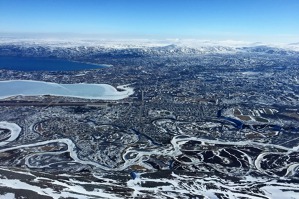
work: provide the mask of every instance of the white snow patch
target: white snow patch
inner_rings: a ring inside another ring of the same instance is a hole
[[[15,194],[13,193],[5,193],[4,195],[0,195],[0,199],[15,199]]]

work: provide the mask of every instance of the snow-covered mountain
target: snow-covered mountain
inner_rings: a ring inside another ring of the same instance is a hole
[[[154,56],[172,56],[191,55],[214,54],[225,54],[248,53],[276,55],[299,55],[299,45],[296,43],[285,45],[270,45],[259,43],[238,42],[230,41],[217,42],[193,40],[166,40],[162,41],[156,40],[118,40],[114,41],[100,40],[76,40],[72,41],[64,40],[26,40],[1,38],[0,41],[0,55],[3,56],[7,55],[30,56],[62,57],[87,56],[101,56],[122,57],[126,56],[131,57]]]

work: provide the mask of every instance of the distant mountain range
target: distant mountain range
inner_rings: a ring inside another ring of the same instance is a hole
[[[118,57],[123,57],[162,56],[179,56],[192,55],[215,54],[227,54],[248,53],[274,55],[279,55],[288,56],[299,55],[299,43],[294,43],[282,46],[274,46],[258,43],[224,42],[214,43],[216,42],[193,42],[190,39],[188,42],[174,41],[163,41],[165,42],[158,41],[154,42],[146,40],[139,40],[131,42],[127,41],[94,41],[84,40],[79,42],[73,41],[55,41],[46,40],[42,41],[26,40],[18,40],[0,39],[0,56],[28,56],[47,57],[68,58],[80,56],[87,57],[99,56]]]

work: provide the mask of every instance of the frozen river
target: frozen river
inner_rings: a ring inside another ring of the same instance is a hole
[[[50,95],[57,96],[72,97],[88,99],[118,100],[125,98],[134,93],[132,88],[127,87],[123,86],[120,86],[123,91],[117,91],[113,86],[106,84],[87,84],[83,83],[77,84],[60,84],[40,81],[22,80],[12,80],[10,81],[0,81],[0,99],[3,99],[9,97],[21,95],[23,96],[27,96]]]

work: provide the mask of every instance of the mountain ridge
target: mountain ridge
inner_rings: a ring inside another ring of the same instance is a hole
[[[202,45],[188,45],[188,43],[173,42],[163,43],[146,42],[132,43],[104,41],[98,41],[94,43],[90,42],[81,42],[63,41],[59,42],[55,41],[46,41],[42,42],[30,41],[12,41],[12,42],[1,40],[0,45],[0,56],[22,56],[55,57],[59,57],[63,55],[74,56],[86,55],[117,56],[141,57],[144,56],[179,56],[192,55],[223,54],[231,54],[248,53],[272,55],[294,56],[294,55],[298,56],[299,52],[295,43],[284,47],[280,46],[272,46],[259,43],[249,44],[245,44],[226,45],[219,43],[219,46],[215,43],[202,43]]]

